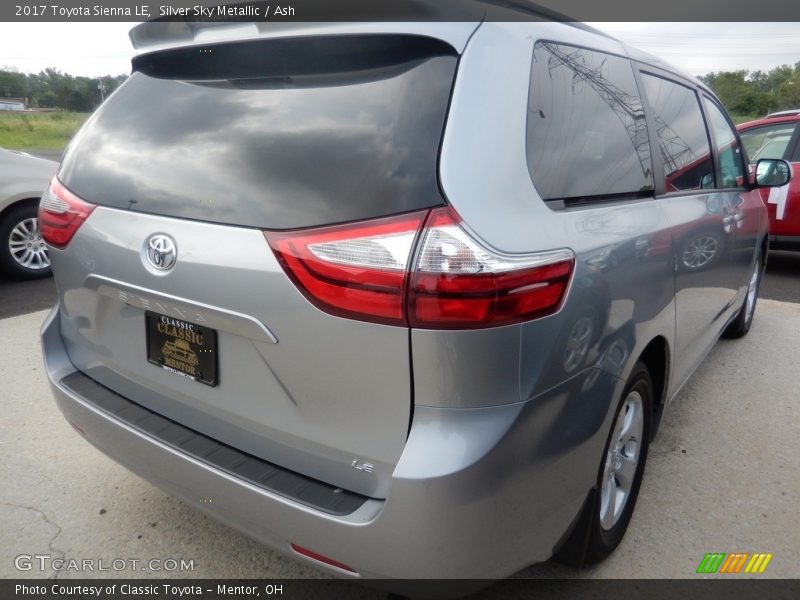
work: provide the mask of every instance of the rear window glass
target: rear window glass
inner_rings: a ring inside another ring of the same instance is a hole
[[[527,159],[533,181],[540,195],[546,200],[645,193],[653,190],[652,168],[645,115],[630,62],[623,58],[592,50],[547,42],[538,42],[534,48],[531,76],[527,130]]]
[[[154,214],[264,228],[285,229],[371,218],[441,204],[437,179],[437,157],[457,61],[456,51],[443,42],[419,36],[373,35],[278,39],[175,50],[136,58],[132,76],[102,105],[69,147],[59,174],[65,186],[92,203]]]
[[[658,138],[658,144],[663,159],[665,188],[666,192],[715,188],[714,169],[709,140],[697,95],[693,90],[678,83],[648,74],[643,74],[642,79],[645,96],[653,111]]]

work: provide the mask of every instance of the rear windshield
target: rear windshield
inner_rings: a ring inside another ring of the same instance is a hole
[[[98,110],[71,144],[60,169],[60,179],[69,189],[92,203],[146,213],[264,228],[287,229],[370,218],[433,206],[442,203],[437,181],[437,157],[457,62],[455,51],[445,43],[419,36],[364,35],[269,40],[168,51],[135,59],[133,74]]]

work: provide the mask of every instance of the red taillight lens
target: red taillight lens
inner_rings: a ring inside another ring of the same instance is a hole
[[[394,217],[377,219],[366,222],[291,232],[265,232],[266,238],[284,269],[307,298],[321,309],[339,316],[394,325],[405,325],[404,300],[409,262],[414,243],[427,212],[423,211]]]
[[[79,228],[97,206],[86,202],[68,190],[54,177],[41,199],[38,214],[39,227],[43,238],[48,244],[57,248],[65,248]]]
[[[574,266],[574,255],[569,249],[525,255],[504,255],[484,246],[464,230],[457,215],[448,207],[358,223],[290,232],[265,232],[266,237],[283,268],[306,297],[320,309],[339,316],[380,323],[434,329],[471,329],[511,324],[550,314],[558,310],[564,297]],[[411,263],[418,237],[420,241],[416,264]]]
[[[559,308],[565,294],[574,265],[574,256],[570,250],[562,250],[525,255],[506,255],[484,247],[460,226],[460,219],[451,209],[441,208],[433,210],[426,226],[416,267],[411,276],[409,287],[410,325],[417,328],[458,329],[482,328],[516,323],[553,313]]]

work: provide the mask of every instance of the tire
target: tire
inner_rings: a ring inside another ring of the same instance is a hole
[[[726,328],[723,332],[723,337],[730,338],[740,338],[746,335],[749,331],[751,327],[756,307],[760,285],[763,274],[763,263],[762,252],[758,252],[748,286],[748,290],[741,308],[732,322]]]
[[[32,202],[23,202],[11,207],[0,218],[0,269],[9,276],[16,279],[32,279],[44,277],[51,275],[50,260],[39,230],[37,214],[37,204]]]
[[[622,395],[604,451],[599,470],[596,501],[588,504],[587,509],[593,512],[589,517],[589,531],[584,564],[596,564],[611,554],[621,541],[626,531],[635,507],[646,463],[652,424],[653,384],[648,370],[643,362],[638,361],[635,366]],[[618,501],[612,507],[609,501],[612,497]],[[635,455],[635,460],[628,460]]]

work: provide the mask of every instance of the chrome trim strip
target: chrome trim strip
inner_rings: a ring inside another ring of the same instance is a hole
[[[168,315],[261,342],[278,343],[277,338],[261,321],[251,316],[222,308],[151,290],[98,275],[88,275],[84,283],[85,286],[101,295],[141,309],[164,313]]]

